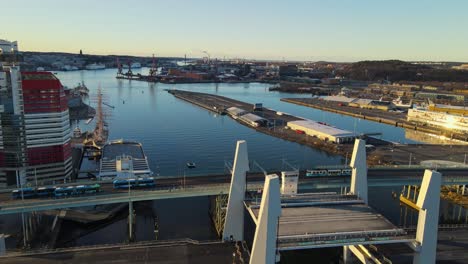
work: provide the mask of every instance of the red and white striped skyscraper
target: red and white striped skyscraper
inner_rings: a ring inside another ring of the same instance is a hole
[[[29,182],[31,185],[51,183],[55,181],[63,181],[70,178],[72,173],[72,164],[70,140],[71,139],[68,107],[63,87],[59,80],[51,72],[20,72],[14,61],[8,60],[17,50],[9,52],[4,51],[0,56],[0,110],[0,188],[10,185],[23,185]]]

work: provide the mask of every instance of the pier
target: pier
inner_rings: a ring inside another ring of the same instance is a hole
[[[295,116],[275,110],[264,107],[260,110],[254,110],[255,105],[225,97],[211,94],[177,90],[167,90],[177,98],[218,114],[226,114],[241,124],[262,133],[282,139],[294,142],[327,152],[331,154],[344,156],[352,152],[352,144],[338,144],[302,133],[298,133],[295,130],[286,128],[288,122],[292,121],[303,120],[303,118]],[[400,144],[379,139],[371,136],[380,133],[369,133],[371,134],[361,136],[366,139],[366,144],[370,144],[374,146],[373,150],[369,151],[368,162],[370,166],[385,166],[418,164],[423,161],[430,160],[445,160],[449,157],[454,161],[458,161],[461,166],[465,166],[463,163],[465,159],[466,149],[464,145],[411,144]],[[232,107],[248,112],[266,120],[266,124],[256,126],[250,122],[246,122],[241,116],[237,116],[235,112],[229,113],[228,109]],[[435,164],[433,168],[438,167]]]
[[[463,134],[451,132],[420,125],[407,121],[406,114],[385,112],[381,110],[365,109],[347,106],[336,102],[328,102],[314,98],[282,98],[281,101],[304,106],[338,114],[351,116],[362,119],[404,128],[436,135],[463,141],[468,141],[468,137]]]
[[[322,150],[331,154],[345,155],[346,153],[351,151],[352,146],[344,144],[340,145],[324,141],[314,137],[296,133],[294,130],[286,128],[288,122],[292,121],[303,120],[302,118],[273,110],[268,108],[262,107],[262,109],[254,109],[254,104],[243,102],[226,97],[203,93],[192,92],[177,90],[167,90],[177,98],[186,101],[203,108],[216,113],[228,113],[228,109],[233,107],[241,109],[248,113],[252,114],[265,120],[265,124],[257,125],[252,122],[234,114],[229,114],[233,119],[243,125],[262,133]]]

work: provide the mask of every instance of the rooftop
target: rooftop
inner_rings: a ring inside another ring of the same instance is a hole
[[[133,157],[131,158],[144,159],[145,156],[141,145],[142,144],[135,142],[122,141],[118,141],[116,142],[112,142],[104,146],[102,155],[103,159],[114,159],[118,156],[127,155]]]
[[[58,78],[55,75],[50,72],[21,72],[22,80],[57,80],[58,82]]]
[[[241,118],[247,120],[254,122],[263,121],[267,120],[266,119],[262,117],[261,117],[254,114],[248,113],[243,115],[242,114]]]
[[[351,136],[355,135],[352,132],[345,130],[322,124],[320,124],[312,120],[306,120],[308,119],[304,120],[291,121],[287,123],[288,125],[293,124],[297,126],[300,126],[305,128],[314,130],[321,133],[326,134],[333,136]]]

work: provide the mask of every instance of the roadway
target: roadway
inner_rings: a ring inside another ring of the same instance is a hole
[[[71,263],[75,264],[82,263],[155,263],[163,264],[182,263],[205,263],[209,264],[228,263],[248,263],[249,256],[245,246],[232,243],[223,243],[218,241],[208,242],[199,242],[188,239],[180,241],[157,241],[139,242],[131,244],[102,245],[77,248],[68,248],[46,251],[18,253],[10,253],[0,259],[1,264],[18,264],[22,263],[26,264],[33,263],[41,264],[58,263]]]
[[[162,177],[156,179],[157,185],[152,189],[130,190],[115,190],[110,181],[100,182],[102,191],[94,195],[85,195],[66,198],[39,198],[20,200],[11,198],[11,190],[0,192],[0,214],[6,214],[87,206],[149,200],[181,198],[225,194],[229,192],[230,175],[216,175],[212,176],[186,177]],[[384,168],[380,169],[369,169],[368,174],[369,186],[389,186],[416,185],[421,183],[424,170],[419,168],[403,169]],[[299,186],[299,191],[307,191],[324,188],[336,188],[350,186],[350,177],[327,176],[323,177],[306,177],[303,170],[300,175]],[[443,185],[468,185],[468,169],[440,169],[443,176]],[[254,191],[263,188],[264,175],[260,173],[248,173],[247,178],[249,191]],[[73,184],[84,184],[81,182]]]

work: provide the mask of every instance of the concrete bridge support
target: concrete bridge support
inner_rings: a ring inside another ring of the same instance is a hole
[[[361,199],[368,205],[368,190],[367,173],[366,150],[365,144],[365,140],[360,139],[356,139],[350,165],[352,169],[352,173],[350,193],[357,195]]]
[[[0,256],[6,255],[6,248],[5,235],[1,234],[0,235]]]
[[[417,205],[420,209],[416,233],[416,243],[415,247],[416,251],[414,256],[413,263],[418,264],[424,264],[435,263],[436,258],[437,238],[439,214],[441,180],[441,174],[435,171],[426,170],[424,176],[417,201]]]
[[[239,140],[237,144],[234,162],[228,201],[224,226],[223,235],[223,240],[243,241],[244,237],[244,202],[246,187],[246,173],[249,169],[248,153],[247,148],[247,142],[244,140]]]
[[[134,223],[134,217],[133,202],[131,201],[129,201],[129,206],[128,204],[129,211],[128,220],[129,228],[128,226],[129,234],[129,241],[133,241],[134,239],[134,229],[133,231]]]
[[[264,189],[260,206],[256,229],[252,248],[252,252],[250,260],[250,264],[271,264],[279,261],[279,255],[277,255],[276,245],[279,219],[281,212],[280,190],[279,177],[275,174],[271,175],[267,175],[265,181]]]

